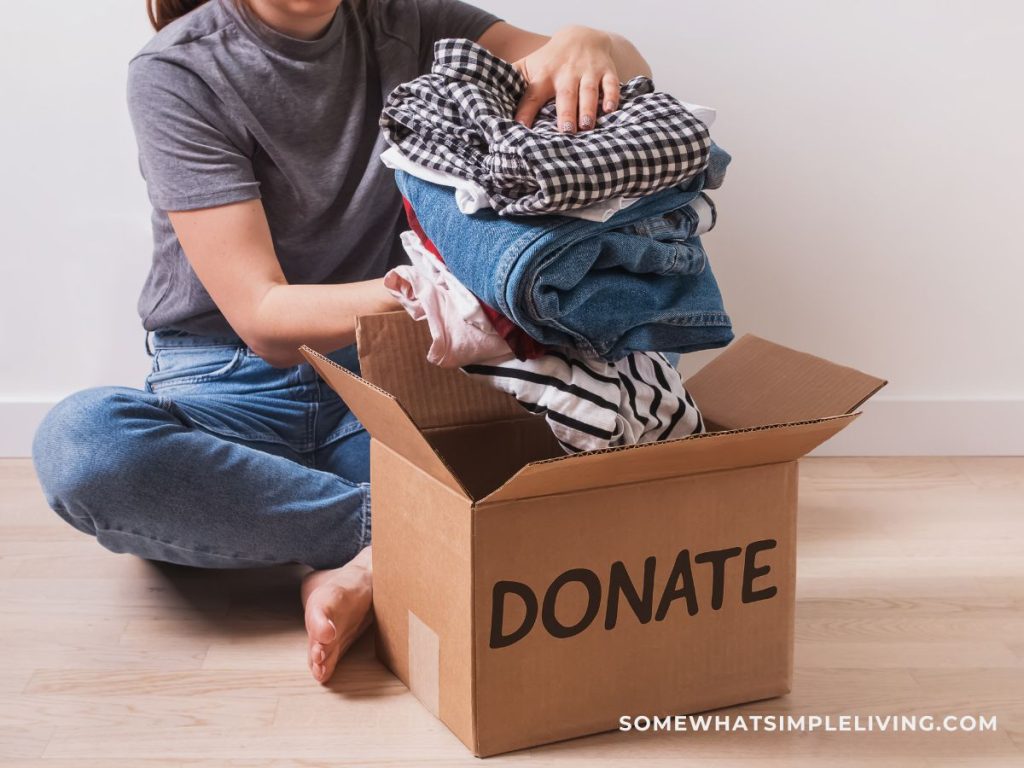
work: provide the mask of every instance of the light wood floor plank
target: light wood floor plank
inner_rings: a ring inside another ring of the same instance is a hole
[[[358,642],[330,687],[312,684],[304,663],[305,642],[297,593],[302,568],[217,573],[159,566],[105,552],[46,509],[28,461],[4,460],[0,462],[0,766],[12,768],[318,768],[336,765],[481,765],[375,660],[369,637]],[[485,765],[568,766],[743,766],[769,768],[861,766],[869,761],[896,766],[1021,766],[1024,754],[1024,459],[1006,458],[805,459],[802,464],[794,686],[790,695],[727,710],[734,714],[902,715],[995,714],[1000,724],[995,733],[610,733],[490,759]]]

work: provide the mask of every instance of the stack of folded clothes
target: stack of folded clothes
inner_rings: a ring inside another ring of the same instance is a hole
[[[433,341],[427,358],[437,365],[460,368],[515,396],[526,409],[543,414],[566,451],[573,452],[677,438],[705,430],[699,411],[665,354],[723,347],[733,339],[731,324],[700,238],[715,225],[716,209],[704,190],[720,187],[730,158],[708,134],[715,112],[655,91],[650,79],[638,76],[623,86],[619,110],[600,116],[594,129],[574,135],[558,132],[553,102],[544,108],[530,130],[513,119],[526,82],[515,68],[468,40],[439,40],[431,72],[397,88],[387,99],[380,123],[391,146],[381,159],[395,170],[411,229],[401,237],[411,263],[390,271],[384,282],[413,317],[427,321]]]

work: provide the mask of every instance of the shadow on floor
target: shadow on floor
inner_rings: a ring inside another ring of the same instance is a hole
[[[202,569],[144,560],[144,572],[153,581],[150,589],[165,592],[169,605],[188,611],[190,619],[203,622],[211,632],[230,636],[242,631],[258,631],[270,633],[292,631],[302,626],[303,616],[299,591],[302,578],[309,568],[298,565],[292,565],[253,569],[221,570]]]

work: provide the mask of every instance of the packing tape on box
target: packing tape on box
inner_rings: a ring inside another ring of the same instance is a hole
[[[408,614],[408,645],[409,687],[412,692],[435,717],[439,717],[439,638],[435,632],[410,610]]]

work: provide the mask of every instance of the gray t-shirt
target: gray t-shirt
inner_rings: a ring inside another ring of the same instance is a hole
[[[278,259],[288,281],[297,284],[343,283],[379,277],[405,259],[397,238],[401,221],[401,199],[390,172],[377,159],[385,147],[377,123],[385,93],[429,69],[434,41],[447,37],[478,39],[497,17],[455,0],[345,0],[324,36],[311,42],[287,37],[266,26],[245,9],[244,0],[212,0],[164,29],[133,59],[129,67],[128,102],[139,148],[140,165],[153,207],[154,248],[152,266],[138,304],[145,329],[176,329],[204,335],[234,334],[188,263],[165,212],[205,208],[262,197]]]

